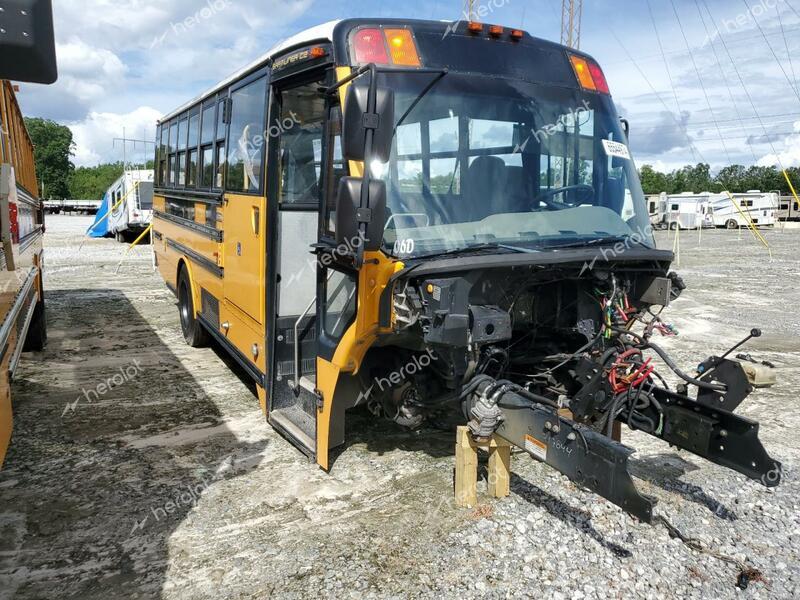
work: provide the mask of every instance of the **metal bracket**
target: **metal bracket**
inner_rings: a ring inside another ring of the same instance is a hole
[[[380,116],[376,113],[364,113],[363,118],[362,124],[365,129],[378,129],[380,122]]]
[[[369,208],[358,208],[356,211],[356,217],[359,223],[367,223],[367,224],[372,222],[372,210]]]

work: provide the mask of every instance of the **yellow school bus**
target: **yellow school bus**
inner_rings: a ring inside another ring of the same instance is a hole
[[[42,269],[43,265],[43,205],[39,198],[32,143],[25,126],[12,83],[6,80],[0,80],[0,236],[2,240],[0,251],[0,374],[0,466],[2,466],[11,438],[13,421],[10,383],[23,350],[38,351],[43,349],[46,341],[46,326]]]
[[[707,375],[687,376],[651,338],[674,331],[649,309],[668,305],[683,289],[682,280],[669,270],[674,255],[655,247],[645,200],[628,144],[627,124],[618,117],[603,70],[590,56],[511,28],[474,22],[350,19],[303,31],[158,122],[153,237],[158,270],[177,297],[183,335],[190,346],[218,343],[235,358],[255,384],[268,423],[326,470],[331,467],[330,451],[345,442],[346,411],[360,407],[408,428],[466,422],[474,439],[485,440],[496,434],[644,520],[652,518],[652,501],[638,493],[626,469],[630,450],[613,433],[620,422],[773,486],[780,480],[780,464],[770,459],[757,437],[757,426],[731,412],[748,394],[742,366],[723,357],[709,359]],[[646,353],[658,354],[699,396],[668,389]]]

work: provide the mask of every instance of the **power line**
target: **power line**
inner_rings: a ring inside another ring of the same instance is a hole
[[[787,54],[787,57],[795,84],[796,89],[798,87],[798,80],[795,71],[794,67],[791,53],[788,41],[784,27],[783,20],[780,9],[777,10],[778,19]]]
[[[662,54],[651,54],[639,58],[640,62],[647,62],[662,59]],[[687,55],[689,51],[683,49],[666,51],[664,54],[668,56],[678,56]],[[757,39],[762,39],[762,35],[757,35],[753,36],[748,36],[737,39],[737,43],[741,43]],[[617,61],[608,61],[603,64],[608,66],[620,64],[627,64],[628,60],[619,60]],[[786,29],[786,33],[800,33],[800,27],[796,28]],[[716,30],[718,38],[723,35],[717,28]],[[712,43],[711,37],[708,43]]]
[[[793,81],[791,79],[778,58],[776,53],[772,47],[758,19],[754,19],[756,25],[772,55],[788,82],[790,87],[800,102],[800,94],[796,88]],[[742,0],[750,13],[753,14],[751,9],[747,0]]]
[[[702,78],[693,53],[690,51],[689,55],[705,98],[721,140],[722,140],[722,134],[721,130],[716,122],[716,115],[706,88]],[[690,46],[674,0],[670,0],[671,4],[683,38],[688,49]],[[732,161],[726,144],[722,141],[724,151],[730,163]]]
[[[717,52],[716,48],[712,41],[711,45],[717,64],[721,72],[727,89],[738,118],[739,123],[744,127],[744,122],[741,111],[739,109],[726,73],[722,68],[722,62]],[[706,34],[707,38],[711,40],[710,30],[706,24],[699,2],[699,0],[695,0],[695,4]],[[754,162],[757,162],[758,158],[751,144],[748,144],[750,148]]]
[[[655,89],[650,80],[615,31],[612,30],[612,34],[627,56],[630,63],[634,65],[642,77],[664,107],[666,111],[684,133],[686,137],[694,159],[696,161],[698,155],[703,162],[707,162],[698,149],[694,146],[693,141],[686,130],[684,125],[676,119],[674,114],[670,108],[669,108],[659,92]]]
[[[653,12],[650,0],[647,0],[648,9],[656,36],[657,41],[668,77],[671,89],[672,89],[679,115],[682,119],[683,113],[676,89],[672,77],[670,68],[664,52],[664,48],[661,39]],[[690,142],[690,149],[693,154],[693,160],[697,158],[694,153],[694,149]],[[684,125],[684,132],[688,140],[691,140]]]
[[[728,57],[740,83],[750,103],[754,113],[757,116],[769,144],[777,161],[782,170],[785,170],[784,166],[776,149],[769,137],[769,134],[763,120],[759,114],[754,101],[736,64],[726,42],[723,37],[719,35],[719,31],[715,24],[714,26],[720,41]],[[713,24],[714,18],[709,6],[707,0],[702,0],[704,6],[711,19]]]

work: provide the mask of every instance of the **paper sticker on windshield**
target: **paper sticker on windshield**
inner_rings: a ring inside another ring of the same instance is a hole
[[[631,160],[631,156],[628,147],[621,143],[603,139],[602,142],[607,154],[609,157],[626,159],[627,160]]]

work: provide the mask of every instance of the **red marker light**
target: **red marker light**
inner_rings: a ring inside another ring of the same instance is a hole
[[[609,86],[605,76],[601,68],[596,62],[590,60],[587,61],[590,73],[594,82],[597,91],[606,94],[610,94]]]
[[[375,28],[357,30],[353,37],[353,46],[355,57],[355,62],[361,64],[367,64],[371,63],[380,64],[390,64],[389,55],[385,44],[385,40],[382,30]]]

